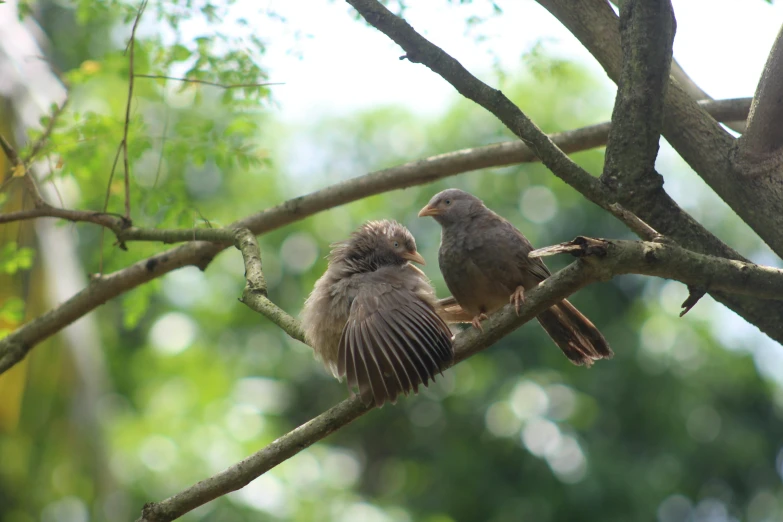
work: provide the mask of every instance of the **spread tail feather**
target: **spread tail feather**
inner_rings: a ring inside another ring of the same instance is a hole
[[[566,299],[537,316],[537,319],[552,339],[572,363],[579,365],[591,366],[597,360],[610,358],[614,355],[606,340],[590,320],[581,313]]]

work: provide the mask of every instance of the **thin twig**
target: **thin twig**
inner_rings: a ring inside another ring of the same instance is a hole
[[[17,153],[13,147],[7,140],[4,136],[0,135],[0,146],[3,150],[5,154],[8,158],[12,165],[17,166],[21,164],[19,157]]]
[[[110,177],[108,181],[102,212],[106,214],[108,207],[113,179],[122,149],[121,145],[117,149],[110,173]],[[103,274],[104,250],[103,248],[105,236],[105,230],[101,230],[100,239],[99,241],[100,247],[99,263],[98,274]]]
[[[47,125],[42,134],[33,145],[29,153],[22,162],[26,165],[29,165],[30,163],[45,145],[49,139],[59,118],[66,108],[69,99],[66,97],[62,104],[55,109],[50,117]]]
[[[145,8],[148,0],[142,0],[132,27],[130,39],[128,46],[129,54],[129,74],[128,93],[123,131],[123,138],[121,144],[123,153],[124,171],[125,201],[125,216],[129,221],[131,212],[130,203],[130,193],[128,147],[128,137],[130,117],[134,84],[134,78],[135,36],[138,25]]]
[[[117,233],[129,225],[123,216],[118,217],[114,215],[98,212],[75,210],[70,210],[52,206],[44,202],[40,205],[32,209],[12,212],[0,214],[0,224],[39,218],[58,218],[73,222],[84,222],[93,223],[109,229]]]
[[[293,338],[305,343],[304,333],[299,323],[292,317],[268,299],[266,282],[263,273],[260,249],[256,238],[250,230],[244,228],[236,231],[235,246],[241,251],[245,266],[246,285],[240,301],[252,309],[264,315]]]
[[[614,215],[628,226],[628,228],[641,238],[648,241],[659,241],[663,236],[648,224],[642,220],[637,216],[623,207],[622,205],[614,203],[616,204],[609,205],[609,209],[612,213]]]
[[[210,81],[191,78],[171,77],[173,76],[146,74],[142,74],[136,73],[135,78],[163,79],[177,81],[188,83],[202,84],[221,88],[227,90],[239,88],[255,88],[260,87],[285,85],[285,83],[279,82],[258,83],[240,84],[223,84]]]

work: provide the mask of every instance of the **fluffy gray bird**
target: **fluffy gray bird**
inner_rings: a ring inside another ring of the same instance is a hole
[[[449,366],[453,358],[452,332],[436,312],[437,302],[431,285],[425,274],[409,262],[426,264],[417,250],[414,238],[405,227],[393,221],[369,221],[355,231],[348,240],[332,245],[327,272],[317,281],[303,308],[302,321],[307,341],[314,348],[316,355],[339,380],[346,376],[349,388],[357,388],[363,401],[381,407],[386,401],[394,403],[401,393],[417,392],[420,384],[427,386],[429,380]]]
[[[420,217],[431,216],[443,227],[439,255],[439,265],[446,283],[453,296],[464,311],[473,316],[472,325],[482,330],[480,321],[509,302],[514,303],[518,314],[520,305],[524,300],[524,292],[533,288],[552,274],[541,259],[527,257],[533,248],[527,238],[509,222],[486,207],[480,199],[466,192],[456,189],[447,189],[435,195],[419,213]],[[606,340],[596,327],[566,299],[537,316],[538,321],[561,350],[574,364],[590,366],[594,360],[613,357],[613,353]]]

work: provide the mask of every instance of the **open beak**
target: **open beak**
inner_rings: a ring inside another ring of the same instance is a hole
[[[418,214],[419,217],[434,216],[438,215],[442,212],[436,208],[429,206],[431,205],[426,205],[426,206],[422,208]]]
[[[421,265],[426,265],[424,258],[416,251],[412,252],[409,252],[402,255],[404,259],[417,263]]]

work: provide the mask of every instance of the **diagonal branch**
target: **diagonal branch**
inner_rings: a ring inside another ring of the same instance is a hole
[[[455,364],[487,348],[554,304],[590,283],[607,280],[616,275],[635,273],[674,279],[699,287],[712,287],[727,291],[748,293],[776,299],[783,298],[783,270],[697,254],[673,245],[649,242],[603,240],[587,238],[578,238],[571,242],[534,251],[537,256],[554,251],[567,251],[582,258],[547,279],[528,293],[518,317],[512,304],[489,317],[483,332],[470,328],[457,335],[454,342]],[[239,489],[269,470],[371,410],[355,397],[347,399],[301,426],[284,435],[251,456],[161,502],[146,504],[137,522],[168,522],[218,497]],[[263,285],[257,244],[250,232],[237,232],[237,244],[242,251],[249,286]]]
[[[218,497],[240,489],[261,475],[364,414],[373,409],[362,404],[357,396],[347,399],[311,420],[279,438],[266,447],[223,471],[192,486],[160,502],[146,504],[137,522],[168,522]],[[575,263],[550,278],[526,295],[526,301],[517,316],[512,306],[492,315],[485,324],[483,333],[471,328],[459,334],[455,340],[455,363],[463,360],[491,345],[540,313],[582,287],[595,277],[593,269],[587,264]],[[252,246],[245,242],[243,246],[243,255],[246,262],[256,259]],[[252,266],[246,266],[246,274],[258,273]]]
[[[754,174],[760,171],[775,170],[774,177],[780,177],[780,168],[783,164],[783,94],[783,37],[783,26],[770,52],[755,94],[748,119],[748,129],[739,141],[739,156],[747,174]]]
[[[599,205],[607,198],[603,187],[599,181],[575,163],[512,102],[500,91],[485,84],[469,72],[455,59],[415,31],[406,21],[395,15],[376,0],[346,0],[368,22],[403,48],[409,61],[423,64],[446,80],[461,94],[484,108],[494,115],[517,136],[530,147],[547,167],[556,175],[575,188],[589,199]]]

